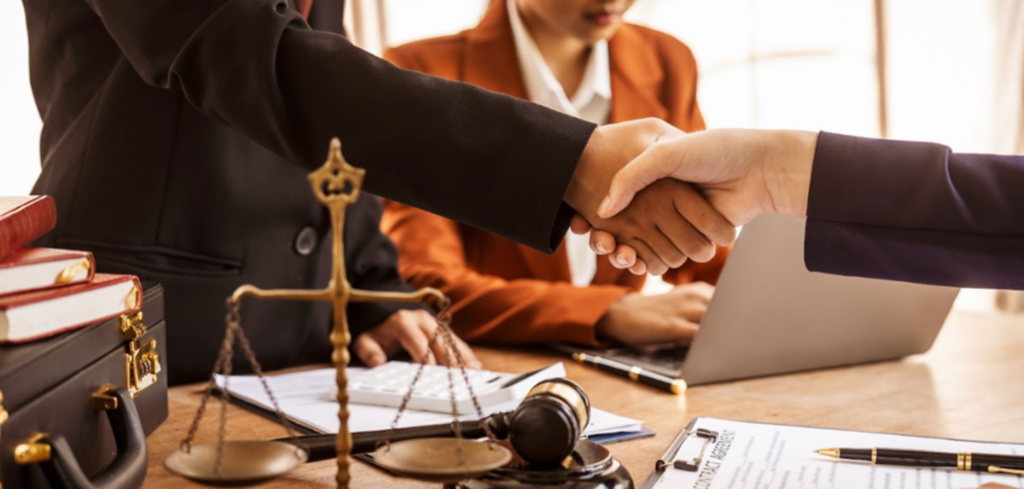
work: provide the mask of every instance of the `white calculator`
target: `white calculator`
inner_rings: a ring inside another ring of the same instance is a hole
[[[392,361],[377,367],[352,375],[348,382],[349,403],[395,407],[399,407],[420,365],[412,363]],[[470,384],[479,401],[481,409],[485,410],[489,407],[524,398],[537,383],[552,378],[564,377],[566,373],[562,363],[558,362],[542,369],[522,374],[512,374],[466,369]],[[411,410],[451,413],[452,409],[447,366],[429,365],[424,367],[407,406]],[[455,388],[456,410],[458,414],[475,414],[476,411],[464,379],[458,368],[453,367],[451,373]]]

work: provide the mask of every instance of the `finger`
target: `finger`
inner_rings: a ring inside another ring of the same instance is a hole
[[[354,347],[357,356],[363,364],[370,368],[378,366],[386,362],[387,357],[382,346],[369,334],[365,333],[358,336],[355,342]]]
[[[478,369],[482,368],[482,364],[478,359],[472,349],[461,338],[455,337],[453,338],[455,343],[467,368]]]
[[[436,359],[428,347],[429,337],[422,330],[415,320],[411,320],[402,326],[398,339],[404,350],[409,353],[414,362],[430,365],[436,364]]]
[[[454,364],[455,359],[448,353],[444,338],[439,334],[437,322],[432,316],[420,310],[421,314],[417,314],[418,323],[417,324],[421,331],[428,341],[437,336],[433,343],[428,345],[432,352],[432,356],[436,359],[437,364],[442,365]]]
[[[615,248],[615,252],[609,256],[609,260],[613,267],[620,269],[626,269],[635,265],[637,261],[636,251],[628,245],[619,245]]]
[[[646,275],[647,271],[647,267],[645,263],[641,260],[637,260],[634,265],[630,266],[628,269],[632,274],[640,276]]]
[[[673,203],[677,212],[690,223],[693,228],[711,241],[720,245],[725,246],[733,242],[736,237],[736,227],[727,219],[699,193],[689,184],[681,184],[678,191],[673,193]]]
[[[584,218],[578,214],[574,214],[571,220],[570,225],[570,230],[575,234],[580,235],[585,234],[590,231],[592,227],[590,223]]]
[[[646,272],[653,275],[662,275],[668,270],[668,266],[662,261],[658,255],[644,240],[636,239],[631,239],[628,244],[636,251],[639,260],[642,260],[646,266]],[[637,273],[632,269],[630,270]]]
[[[687,249],[674,242],[656,223],[655,228],[644,240],[652,249],[666,266],[674,269],[682,266],[686,262],[688,255],[681,251]],[[691,248],[697,248],[694,243],[685,243],[681,243]],[[684,222],[677,222],[677,226],[689,226]],[[681,231],[675,230],[672,234],[679,235]],[[712,257],[714,249],[712,245]],[[691,232],[697,234],[695,230]],[[702,235],[699,239],[704,239]],[[697,237],[692,237],[692,239],[697,239]]]
[[[715,286],[704,282],[697,282],[686,285],[693,296],[702,300],[706,303],[710,302],[715,290]]]
[[[595,229],[591,231],[590,242],[591,249],[598,255],[606,255],[613,252],[616,247],[616,242],[614,237],[612,234],[599,230]]]
[[[598,208],[598,215],[605,219],[613,217],[629,205],[636,193],[645,188],[652,183],[672,173],[673,169],[668,166],[669,162],[664,159],[666,154],[665,145],[676,140],[669,140],[652,145],[621,169],[613,178],[607,196]]]
[[[688,257],[694,261],[702,263],[710,261],[714,256],[717,250],[714,244],[688,222],[684,216],[677,214],[681,218],[676,220],[669,226],[659,229],[672,248],[684,258]],[[672,268],[679,268],[674,264]]]
[[[692,300],[690,301],[685,301],[679,308],[679,316],[687,321],[695,324],[699,324],[707,310],[708,303]]]

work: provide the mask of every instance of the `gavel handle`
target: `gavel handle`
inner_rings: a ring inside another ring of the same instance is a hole
[[[353,443],[352,454],[355,455],[373,452],[389,439],[393,442],[405,440],[425,438],[449,438],[455,436],[452,423],[441,424],[389,430],[358,432],[352,434]],[[279,438],[275,441],[304,445],[309,453],[308,463],[328,459],[334,459],[336,455],[334,434],[321,434],[296,437]],[[487,437],[485,425],[489,423],[492,431],[500,440],[508,436],[507,420],[510,413],[498,413],[481,420],[459,422],[463,437],[469,439]]]

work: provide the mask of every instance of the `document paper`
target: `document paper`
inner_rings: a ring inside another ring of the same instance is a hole
[[[317,433],[337,433],[339,427],[337,402],[334,398],[335,386],[335,368],[326,368],[265,377],[281,409],[291,422]],[[349,432],[375,431],[389,429],[398,409],[390,407],[363,405],[349,403]],[[585,433],[590,436],[615,433],[638,432],[642,430],[642,422],[592,408],[592,420]],[[228,387],[234,397],[266,410],[272,411],[272,405],[257,377],[253,376],[231,376]],[[449,423],[452,419],[451,414],[406,410],[399,423],[399,428]],[[485,416],[498,412],[513,411],[522,399],[497,405],[483,411]],[[217,375],[217,387],[224,387],[225,377]],[[475,414],[459,417],[464,420],[476,419]],[[349,375],[362,370],[358,368],[348,368]]]
[[[655,489],[891,489],[973,489],[984,483],[996,482],[1013,487],[1024,487],[1024,479],[1014,476],[940,469],[873,465],[869,462],[842,461],[818,455],[815,450],[827,448],[881,448],[1024,455],[1024,446],[1011,444],[974,442],[873,433],[729,421],[710,418],[699,418],[692,429],[703,428],[719,433],[717,441],[708,445],[697,472],[689,472],[668,466],[657,484],[648,487]],[[705,439],[690,435],[676,454],[674,460],[691,461],[698,456]]]

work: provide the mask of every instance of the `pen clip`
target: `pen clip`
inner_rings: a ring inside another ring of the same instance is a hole
[[[699,454],[690,461],[677,460],[672,463],[673,468],[686,471],[693,472],[697,471],[701,463],[709,445],[717,441],[718,433],[704,428],[700,428],[695,430],[687,430],[683,432],[676,451],[682,448],[686,438],[692,435],[696,437],[704,439]]]
[[[1024,470],[1018,469],[1013,469],[1005,468],[993,465],[988,466],[988,472],[992,473],[1001,474],[1007,474],[1011,475],[1024,476]]]

